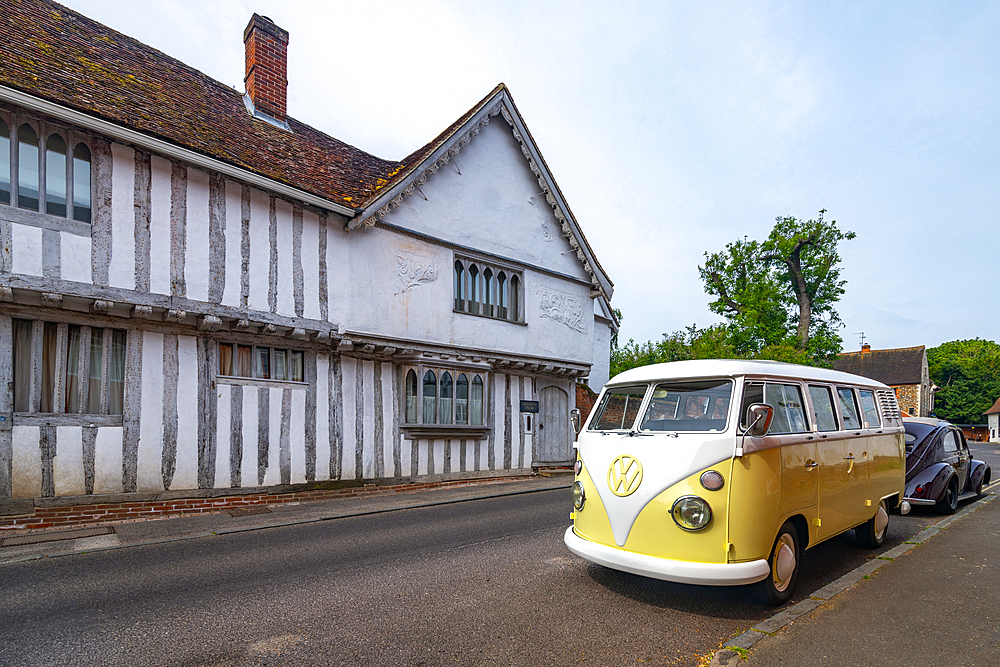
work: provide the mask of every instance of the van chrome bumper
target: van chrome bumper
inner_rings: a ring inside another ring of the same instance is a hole
[[[587,560],[615,569],[653,578],[680,583],[716,586],[724,586],[748,584],[765,579],[770,573],[769,565],[765,559],[736,563],[702,563],[667,559],[630,552],[600,544],[579,537],[571,526],[565,531],[564,542],[571,552]]]

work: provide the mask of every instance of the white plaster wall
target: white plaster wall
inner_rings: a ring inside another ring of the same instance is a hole
[[[339,216],[329,215],[327,225],[327,274],[329,301],[329,320],[333,323],[338,324],[342,330],[347,326],[348,315],[351,311],[351,295],[353,288],[353,282],[350,273],[351,261],[357,239],[355,233],[348,234],[344,230],[345,220]]]
[[[353,238],[355,244],[350,259],[352,309],[342,328],[405,339],[412,339],[590,363],[593,356],[593,306],[589,286],[529,270],[523,272],[523,305],[527,326],[468,314],[453,313],[453,254],[451,250],[380,229],[371,229]],[[542,306],[554,293],[575,300],[577,309],[573,318],[555,319]],[[406,285],[399,279],[401,261],[434,266],[429,278],[414,285]]]
[[[94,494],[111,494],[123,492],[122,480],[123,472],[123,427],[100,427],[97,433],[95,445],[95,469]]]
[[[14,425],[12,431],[12,497],[17,498],[31,498],[41,496],[41,454],[39,445],[40,433],[40,428],[36,426],[20,426]]]
[[[320,319],[319,298],[319,216],[306,210],[303,214],[303,226],[301,252],[304,280],[304,317],[314,319]]]
[[[329,356],[320,354],[317,358],[317,402],[316,410],[317,414],[316,439],[316,481],[330,479],[330,455],[331,451],[330,440],[329,402],[331,398],[328,388],[330,367]]]
[[[293,268],[293,239],[292,206],[283,200],[278,199],[276,203],[277,227],[277,272],[278,276],[277,295],[277,313],[289,316],[295,316]]]
[[[305,390],[292,390],[291,395],[290,450],[290,478],[292,484],[306,482],[305,465]]]
[[[609,379],[610,365],[611,326],[595,319],[594,323],[593,344],[593,362],[587,382],[589,387],[595,392],[599,392]]]
[[[241,288],[242,253],[242,187],[239,183],[227,180],[225,184],[226,207],[225,224],[225,283],[222,298],[222,304],[236,307],[240,306]]]
[[[394,477],[393,448],[394,441],[393,414],[394,401],[399,399],[392,394],[392,379],[395,372],[394,365],[390,363],[384,363],[381,370],[381,382],[383,401],[382,434],[383,477]]]
[[[188,298],[200,301],[207,301],[208,295],[209,267],[209,178],[208,173],[189,167],[188,175],[185,270],[186,293]]]
[[[363,378],[362,395],[363,399],[362,464],[362,477],[366,479],[374,478],[374,361],[361,361]],[[351,399],[351,405],[356,408],[356,401]],[[356,398],[352,393],[351,398]]]
[[[66,280],[84,283],[92,283],[91,244],[91,238],[63,232],[60,235],[60,247],[61,277]]]
[[[81,495],[86,494],[83,455],[82,427],[58,427],[56,431],[57,435],[56,454],[53,460],[53,468],[54,490],[56,496]]]
[[[163,334],[144,331],[142,345],[142,375],[140,429],[138,448],[137,481],[137,492],[157,492],[163,490],[162,460],[163,408]]]
[[[197,338],[190,336],[178,336],[178,363],[177,396],[178,431],[177,436],[175,469],[171,484],[171,489],[198,489],[198,424],[199,420],[198,395]]]
[[[171,209],[171,162],[155,155],[151,156],[150,225],[150,290],[155,293],[164,294],[171,294],[170,271],[171,229],[170,217]]]
[[[281,484],[280,467],[281,423],[282,397],[283,393],[282,389],[273,387],[269,388],[262,387],[260,391],[269,391],[269,421],[268,425],[269,431],[269,438],[267,462],[267,467],[264,478],[264,485],[269,486]]]
[[[443,166],[420,187],[427,200],[418,193],[406,198],[401,206],[385,218],[385,222],[499,255],[513,258],[590,281],[575,253],[561,254],[570,251],[569,243],[562,235],[560,226],[541,192],[541,188],[506,121],[497,116],[459,153],[455,161]]]
[[[231,476],[230,455],[231,435],[232,385],[217,383],[216,440],[216,452],[214,488],[231,488]]]
[[[348,480],[355,479],[356,473],[356,462],[355,458],[356,446],[356,410],[355,406],[356,368],[357,360],[350,358],[342,358],[342,365],[343,427],[343,453],[341,469],[341,479]]]
[[[250,233],[250,290],[248,304],[251,309],[269,312],[268,299],[270,254],[269,227],[269,197],[261,191],[251,188],[251,214],[249,227]]]
[[[243,386],[243,452],[241,464],[241,479],[243,487],[254,487],[258,485],[258,453],[259,449],[258,428],[258,418],[259,412],[258,391],[265,390],[252,386]]]
[[[42,228],[15,223],[11,223],[11,267],[12,273],[37,276],[42,276]]]
[[[135,289],[135,193],[134,189],[135,159],[135,150],[117,143],[112,143],[112,218],[111,261],[109,267],[109,284],[114,287],[129,289]]]

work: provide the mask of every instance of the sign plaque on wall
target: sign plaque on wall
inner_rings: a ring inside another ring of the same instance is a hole
[[[520,400],[520,412],[525,413],[539,413],[539,402],[531,400]]]

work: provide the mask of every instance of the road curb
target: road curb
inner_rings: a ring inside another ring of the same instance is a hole
[[[932,525],[925,528],[907,541],[881,554],[814,592],[804,599],[760,622],[741,634],[727,641],[724,647],[714,653],[707,667],[736,667],[744,662],[743,655],[765,636],[773,635],[801,617],[825,605],[866,577],[935,536],[955,522],[995,499],[996,495],[987,495],[963,508],[955,514],[944,518]]]

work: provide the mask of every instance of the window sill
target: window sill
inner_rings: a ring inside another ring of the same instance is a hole
[[[527,326],[527,323],[523,321],[515,321],[503,318],[488,315],[480,313],[466,311],[453,308],[453,313],[467,315],[493,321],[502,322],[522,326]]]
[[[309,383],[304,381],[282,380],[249,378],[234,376],[216,375],[216,380],[218,384],[240,385],[251,386],[263,386],[300,388],[309,386]]]
[[[473,425],[413,424],[400,424],[401,428],[408,439],[465,439],[482,440],[488,438],[490,431],[489,426]]]

